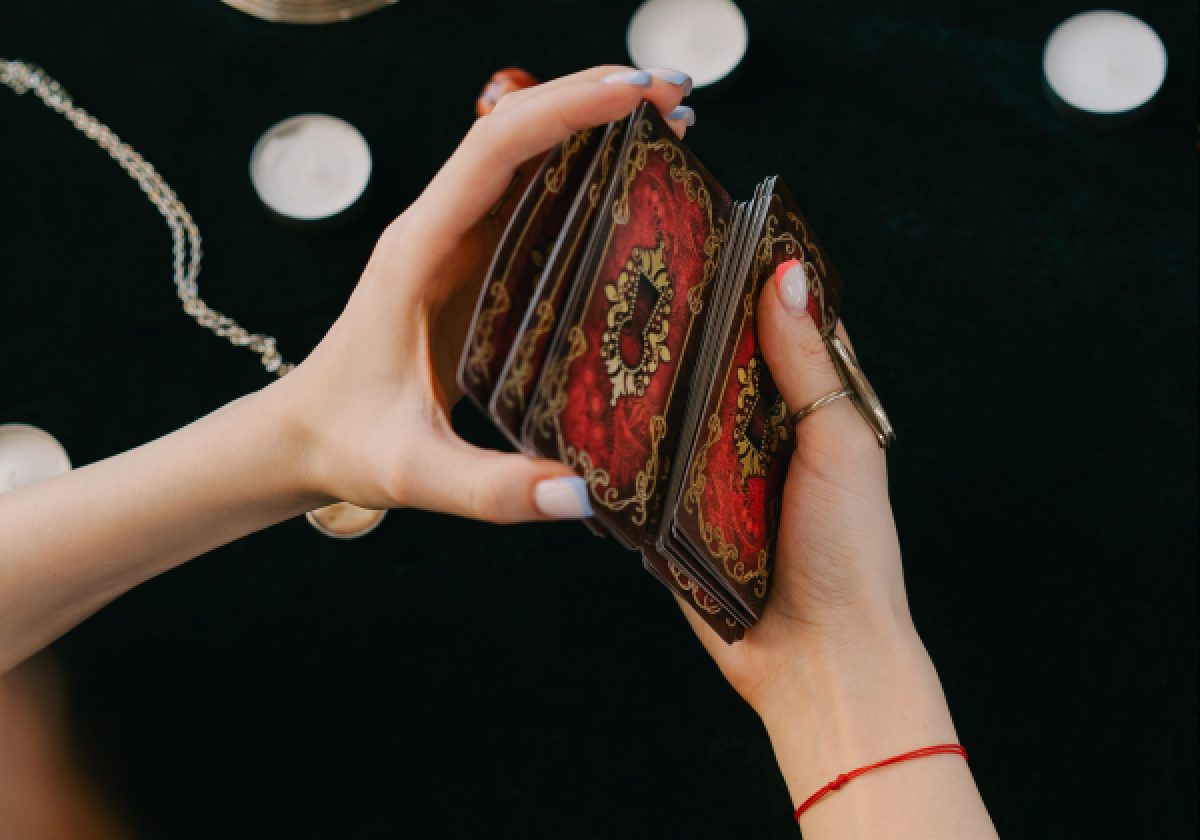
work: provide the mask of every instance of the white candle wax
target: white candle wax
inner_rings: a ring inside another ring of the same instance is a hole
[[[327,219],[338,215],[354,205],[366,189],[372,171],[372,161],[369,147],[360,132],[344,120],[324,114],[302,114],[287,119],[269,128],[258,141],[251,155],[250,172],[253,184],[262,202],[282,217],[302,221],[313,221]]]
[[[32,426],[21,424],[0,424],[0,494],[70,471],[71,465],[67,453],[58,441],[47,432]]]
[[[748,46],[748,29],[740,9],[730,0],[648,0],[633,14],[627,32],[627,48],[633,63],[640,68],[664,67],[686,72],[691,76],[695,89],[716,83],[733,71],[742,60]]]
[[[1123,12],[1099,10],[1078,14],[1061,23],[1047,39],[1043,55],[1043,69],[1046,80],[1054,94],[1071,107],[1096,115],[1113,115],[1127,113],[1145,104],[1157,93],[1165,78],[1167,63],[1166,49],[1156,32],[1139,19]]]

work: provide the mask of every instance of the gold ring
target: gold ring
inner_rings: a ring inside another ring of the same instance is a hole
[[[789,420],[789,425],[793,426],[818,410],[840,399],[854,395],[854,391],[850,388],[843,388],[839,390],[825,395],[816,400],[807,406],[793,413]]]
[[[873,431],[881,448],[886,449],[895,441],[896,434],[888,416],[876,393],[870,384],[856,358],[831,329],[824,337],[825,344],[840,378],[852,397],[852,401],[860,414]]]

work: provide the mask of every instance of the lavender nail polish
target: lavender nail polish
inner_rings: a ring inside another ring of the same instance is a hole
[[[593,515],[586,485],[582,478],[573,476],[545,480],[538,482],[534,490],[536,507],[545,516],[556,519],[567,519],[588,517]]]
[[[691,126],[695,124],[695,113],[693,109],[681,104],[664,116],[666,120],[673,121],[683,120],[687,126]]]
[[[686,73],[668,68],[649,68],[648,72],[654,77],[683,88],[683,95],[686,96],[691,93],[693,86],[693,82],[690,76]]]
[[[615,72],[603,78],[603,82],[607,84],[623,84],[646,88],[650,87],[652,83],[652,78],[650,74],[644,71],[629,70]]]

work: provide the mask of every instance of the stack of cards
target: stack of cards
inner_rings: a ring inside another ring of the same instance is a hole
[[[839,311],[841,282],[786,188],[773,177],[760,184],[750,202],[734,202],[650,106],[643,104],[628,120],[578,133],[549,153],[512,217],[484,282],[459,369],[460,385],[520,450],[561,460],[585,480],[596,515],[588,525],[641,552],[647,569],[698,612],[730,644],[761,617],[769,588],[782,488],[793,445],[789,413],[759,353],[755,324],[758,294],[780,262],[802,259],[809,279],[809,311],[818,325],[831,324]]]

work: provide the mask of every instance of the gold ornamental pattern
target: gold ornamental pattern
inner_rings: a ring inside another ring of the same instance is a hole
[[[514,354],[514,362],[507,378],[503,380],[500,386],[500,399],[508,406],[524,410],[526,389],[532,379],[533,370],[532,357],[538,339],[548,331],[554,322],[555,314],[550,300],[540,300],[536,306],[534,312],[536,319],[535,323],[523,333]]]
[[[496,319],[510,310],[511,301],[506,284],[512,266],[511,257],[500,276],[488,283],[486,292],[488,303],[480,309],[472,333],[470,352],[463,370],[473,385],[490,385],[489,367],[496,354],[494,343],[494,327]],[[561,144],[561,158],[557,165],[549,168],[544,174],[543,181],[544,189],[519,236],[518,242],[524,240],[547,195],[559,193],[566,179],[571,159],[584,147],[593,129],[586,129],[572,135]],[[533,259],[535,265],[539,270],[544,266],[545,254],[535,251]]]
[[[568,401],[567,383],[572,363],[586,352],[588,343],[582,327],[576,325],[567,330],[565,351],[559,359],[547,367],[544,394],[541,405],[534,407],[533,423],[537,433],[555,439],[561,460],[583,478],[594,501],[614,513],[632,507],[631,521],[638,526],[646,523],[649,513],[648,505],[653,498],[659,470],[659,446],[666,432],[666,418],[660,414],[650,417],[651,456],[635,477],[633,495],[623,497],[613,485],[610,472],[595,465],[593,457],[587,450],[566,444],[562,434],[559,418]]]
[[[563,141],[561,158],[558,165],[547,170],[544,179],[545,189],[552,193],[560,193],[566,181],[569,170],[569,162],[584,146],[590,139],[593,129],[589,128],[575,133]]]
[[[736,374],[739,384],[733,431],[733,441],[741,467],[741,482],[744,487],[750,477],[765,477],[776,452],[789,435],[787,422],[788,412],[782,397],[778,395],[770,407],[766,409],[766,423],[759,441],[751,439],[750,426],[751,420],[762,398],[760,381],[761,375],[761,360],[756,356],[750,359],[745,367],[739,367]]]
[[[721,438],[722,426],[718,408],[708,418],[708,436],[698,448],[688,474],[688,485],[683,497],[685,510],[695,516],[698,530],[712,558],[721,564],[727,575],[741,585],[755,580],[754,593],[761,597],[765,596],[770,572],[770,557],[766,549],[759,549],[750,563],[739,556],[738,548],[727,541],[721,527],[705,520],[701,503],[702,496],[707,484],[706,470],[708,452]],[[820,332],[827,334],[836,324],[836,313],[826,304],[824,285],[827,269],[820,251],[816,246],[804,221],[791,211],[786,212],[786,218],[795,231],[779,230],[780,220],[776,212],[770,211],[765,219],[763,230],[754,251],[753,277],[760,277],[771,264],[777,245],[782,245],[783,256],[804,259],[810,295],[816,300],[821,314]],[[753,298],[749,295],[745,301],[742,329],[753,312]],[[783,403],[780,410],[787,416],[787,407]],[[724,382],[732,372],[732,368],[726,371]]]
[[[608,471],[595,466],[593,457],[584,449],[566,445],[559,418],[567,403],[567,383],[571,364],[586,351],[587,339],[577,322],[566,329],[564,350],[556,363],[549,364],[528,421],[538,433],[554,440],[559,457],[583,477],[595,502],[611,512],[632,508],[631,521],[640,526],[647,522],[656,487],[665,462],[659,450],[667,430],[666,416],[656,414],[649,420],[650,456],[636,475],[632,495],[623,496],[612,484]],[[689,167],[681,149],[667,137],[650,143],[646,137],[653,127],[648,120],[641,120],[635,128],[619,174],[621,192],[612,208],[613,225],[608,234],[610,242],[614,227],[628,222],[628,194],[631,181],[644,167],[650,150],[661,155],[673,180],[684,185],[687,198],[706,212],[709,230],[702,249],[705,255],[702,278],[688,294],[688,303],[693,316],[683,343],[685,347],[695,318],[703,307],[702,290],[713,280],[727,235],[727,221],[722,218],[714,219],[711,197],[699,173]],[[673,398],[679,369],[676,365],[670,393]]]
[[[610,305],[606,318],[606,328],[601,337],[600,354],[611,384],[610,405],[615,405],[618,399],[625,396],[644,396],[651,379],[661,364],[670,363],[671,357],[666,341],[669,331],[669,318],[674,292],[665,263],[665,242],[660,234],[654,248],[633,247],[630,255],[615,281],[604,286],[604,295]],[[622,350],[623,338],[634,332],[640,333],[637,337],[639,351],[637,360],[631,363]],[[638,311],[639,299],[651,297],[644,324],[639,331],[633,320]]]
[[[472,331],[471,342],[471,350],[465,366],[465,371],[469,381],[474,385],[488,384],[488,372],[490,364],[495,356],[493,338],[495,318],[511,309],[511,300],[503,281],[497,281],[490,284],[487,291],[489,303],[481,310],[476,328]]]
[[[722,438],[722,426],[719,415],[714,413],[708,419],[708,436],[698,448],[689,471],[688,487],[683,496],[684,508],[687,512],[695,515],[699,532],[712,558],[720,563],[727,577],[739,584],[744,585],[754,581],[753,591],[757,597],[765,597],[769,574],[769,555],[765,549],[760,549],[754,558],[753,565],[748,564],[739,554],[738,548],[726,540],[722,527],[706,520],[703,514],[702,497],[707,484],[706,468],[709,450]]]
[[[535,307],[535,320],[520,337],[509,374],[500,385],[500,397],[508,407],[516,407],[524,411],[528,388],[533,379],[533,356],[542,337],[552,329],[555,323],[556,313],[551,304],[565,278],[564,268],[558,268],[552,285]],[[614,155],[620,144],[621,131],[615,128],[608,138],[601,152],[599,173],[588,189],[589,216],[600,200],[600,190],[607,182]],[[583,242],[587,226],[583,225],[577,234],[568,254],[558,262],[563,266],[571,265],[576,251]]]
[[[698,608],[711,615],[719,614],[721,607],[711,597],[682,570],[678,567],[674,560],[667,560],[667,567],[678,587],[686,593],[690,594],[694,603]]]
[[[825,296],[824,280],[828,275],[823,255],[816,246],[804,221],[791,211],[787,211],[785,216],[799,234],[799,239],[790,232],[775,234],[775,226],[779,223],[774,214],[768,216],[764,234],[758,246],[755,267],[756,272],[762,269],[770,261],[772,249],[777,242],[783,242],[786,256],[794,256],[798,249],[800,257],[804,258],[809,295],[817,301],[821,319],[820,330],[823,336],[829,334],[836,327],[837,315],[826,301]]]
[[[727,234],[727,222],[723,218],[713,219],[711,196],[701,174],[688,166],[686,158],[680,148],[669,137],[650,142],[645,139],[652,129],[651,122],[642,119],[634,129],[634,140],[625,159],[620,193],[612,205],[611,212],[615,224],[626,224],[629,217],[629,188],[636,174],[644,169],[650,152],[657,152],[668,167],[668,173],[672,180],[683,185],[688,200],[707,212],[709,224],[709,233],[703,245],[705,260],[702,279],[688,293],[688,304],[694,316],[701,311],[703,304],[702,297],[705,289],[715,276],[719,261],[719,255]]]

